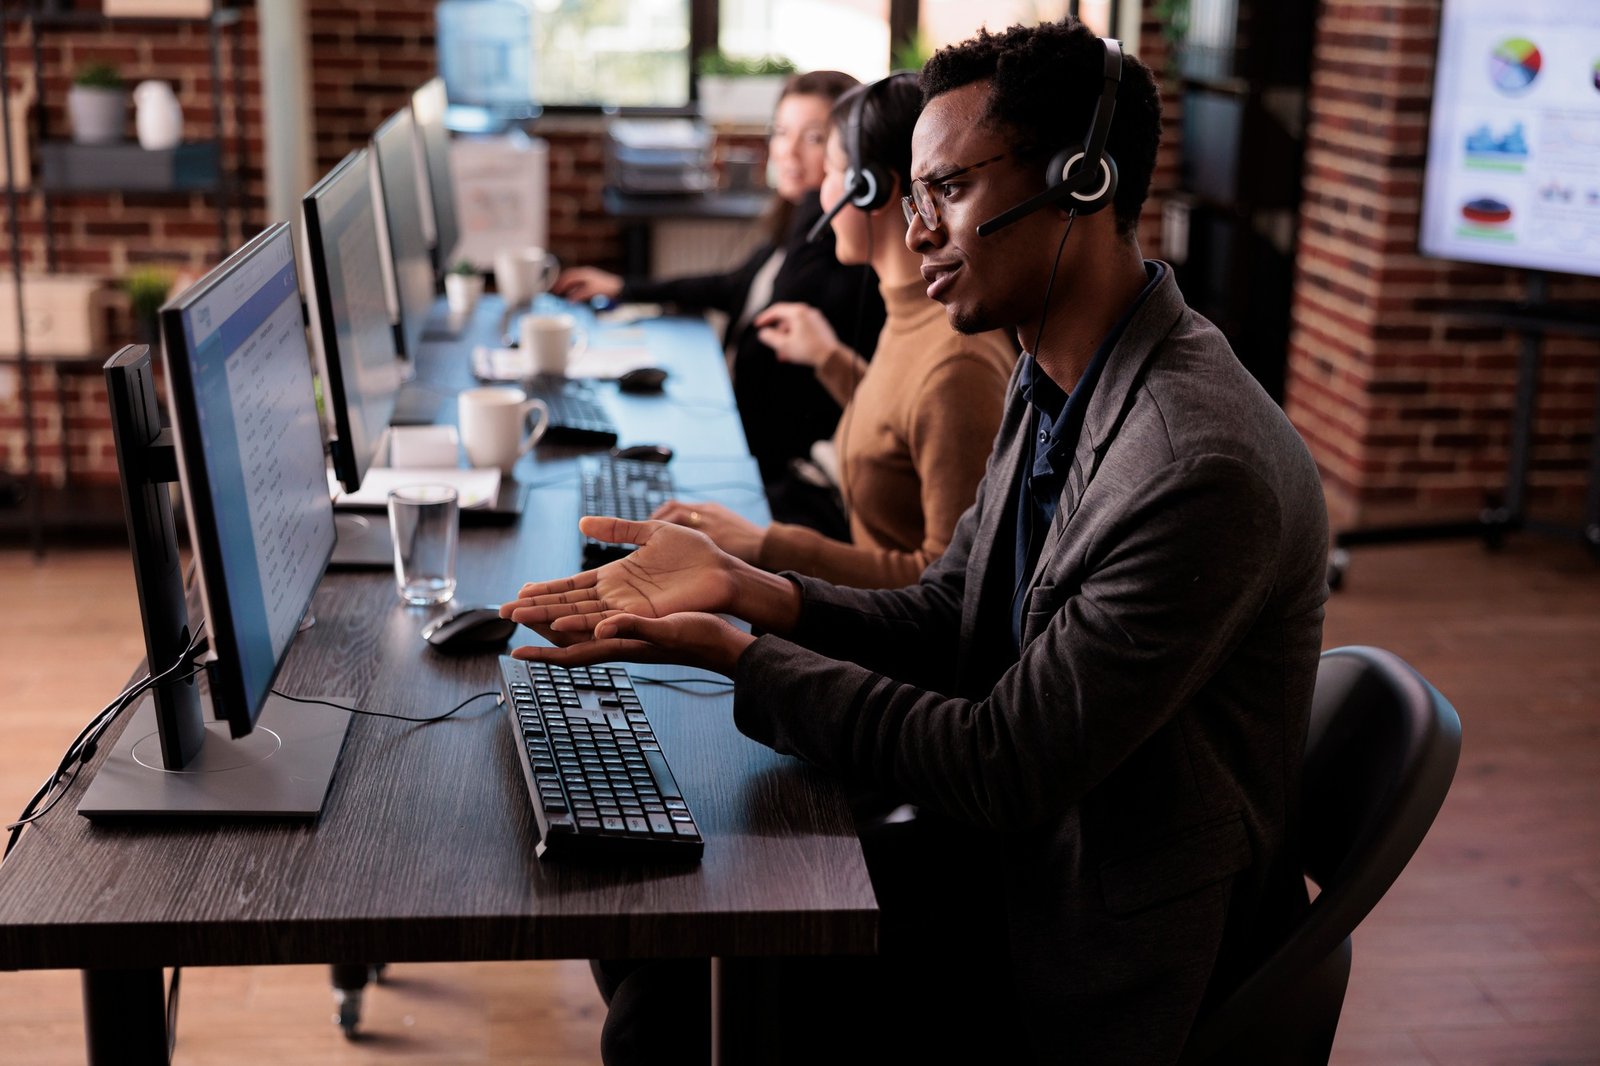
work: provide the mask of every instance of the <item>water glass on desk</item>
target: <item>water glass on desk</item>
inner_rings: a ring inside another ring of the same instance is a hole
[[[419,485],[391,490],[387,502],[394,553],[397,590],[402,601],[411,606],[425,606],[447,602],[453,597],[456,586],[456,561],[459,521],[458,495],[454,488],[441,485]]]

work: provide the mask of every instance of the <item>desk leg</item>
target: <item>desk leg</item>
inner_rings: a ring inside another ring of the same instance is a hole
[[[168,1062],[168,1039],[162,969],[84,970],[82,976],[88,1063],[92,1066],[107,1066],[114,1063],[129,1066],[165,1066]]]
[[[777,998],[777,968],[773,960],[711,958],[711,1066],[743,1066],[748,1063],[779,1064],[781,1050],[774,1043],[781,1028],[776,1022],[779,1005]]]

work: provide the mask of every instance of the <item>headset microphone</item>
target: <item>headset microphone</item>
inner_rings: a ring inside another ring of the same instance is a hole
[[[818,220],[808,232],[806,236],[806,242],[815,242],[838,214],[852,202],[853,186],[847,186],[846,191]]]
[[[1119,42],[1111,38],[1102,38],[1104,53],[1104,75],[1102,93],[1096,105],[1084,143],[1066,148],[1052,156],[1046,171],[1047,187],[1043,192],[978,225],[977,236],[988,236],[1045,207],[1069,200],[1068,208],[1075,214],[1091,214],[1112,202],[1117,186],[1116,162],[1104,150],[1114,112],[1122,67],[1122,52]]]

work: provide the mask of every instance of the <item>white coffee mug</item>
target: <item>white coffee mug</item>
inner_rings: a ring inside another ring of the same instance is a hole
[[[528,398],[523,389],[507,386],[485,386],[465,390],[458,395],[458,417],[462,443],[473,466],[479,468],[496,467],[510,474],[518,457],[532,449],[548,428],[549,412],[544,401]],[[537,424],[530,430],[526,429],[529,415],[537,412]]]
[[[547,291],[554,282],[561,268],[556,257],[539,246],[505,249],[496,253],[494,260],[494,273],[497,290],[507,307],[520,305]]]
[[[573,316],[565,314],[528,314],[523,317],[520,324],[520,347],[535,372],[541,374],[565,375],[570,359],[576,357],[586,345],[586,335],[577,328]]]

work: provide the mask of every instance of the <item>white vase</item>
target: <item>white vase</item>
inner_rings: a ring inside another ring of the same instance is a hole
[[[477,274],[462,274],[450,273],[445,276],[445,289],[448,307],[451,313],[465,315],[471,312],[486,286],[484,276]]]
[[[136,130],[140,146],[147,150],[162,150],[175,147],[181,142],[183,118],[181,107],[170,85],[164,81],[151,80],[140,83],[132,92],[136,108]]]
[[[125,90],[74,85],[68,92],[67,103],[73,142],[81,144],[97,144],[114,143],[123,139],[126,117],[127,95]]]

